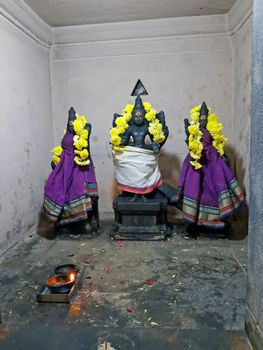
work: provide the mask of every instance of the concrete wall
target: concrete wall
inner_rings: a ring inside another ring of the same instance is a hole
[[[248,304],[246,322],[246,329],[254,349],[259,350],[263,349],[263,280],[262,276],[263,264],[263,193],[263,145],[262,141],[263,137],[263,120],[262,116],[263,104],[263,41],[262,43],[263,29],[262,21],[263,15],[263,2],[259,0],[255,0],[253,7],[253,37],[252,76],[252,92],[251,111],[252,117],[251,121],[250,166],[250,206],[249,229],[248,270]]]
[[[0,19],[0,41],[1,45],[0,64],[0,122],[1,165],[0,180],[1,187],[0,196],[0,254],[26,234],[32,233],[36,223],[39,210],[41,205],[44,181],[49,170],[50,157],[49,152],[53,142],[50,85],[49,46],[45,44],[33,33],[1,8]]]
[[[232,115],[233,73],[232,48],[226,29],[226,16],[213,16],[126,23],[58,28],[53,29],[54,44],[52,48],[51,66],[55,140],[59,143],[65,127],[69,107],[73,105],[78,112],[86,115],[93,126],[93,135],[91,139],[91,149],[96,169],[100,192],[100,212],[108,212],[112,210],[112,197],[114,193],[113,172],[109,134],[113,113],[120,112],[127,103],[135,101],[130,94],[138,78],[142,80],[150,95],[143,99],[149,101],[158,110],[164,110],[170,130],[170,136],[164,147],[160,160],[161,168],[165,179],[177,179],[182,161],[188,152],[185,143],[183,119],[189,115],[190,108],[205,100],[218,115],[224,126],[224,134],[232,141],[233,130]]]
[[[233,28],[230,33],[231,41],[233,45],[234,83],[233,96],[233,130],[232,149],[235,159],[235,168],[236,174],[240,182],[246,190],[247,200],[249,199],[249,170],[250,148],[250,125],[251,119],[250,115],[251,93],[251,63],[252,41],[252,1],[244,1],[242,4],[239,0],[231,10],[229,14],[229,26]],[[234,24],[235,17],[241,6],[247,6],[247,8],[243,9],[242,16],[237,25]]]

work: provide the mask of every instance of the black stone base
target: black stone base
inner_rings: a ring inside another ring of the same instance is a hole
[[[165,240],[167,236],[169,236],[171,233],[170,227],[168,225],[146,226],[127,226],[119,224],[119,225],[115,224],[111,233],[111,237],[118,240]]]
[[[148,196],[135,195],[122,195],[116,198],[113,203],[113,206],[115,214],[115,225],[114,225],[110,236],[115,239],[136,240],[163,240],[172,233],[167,222],[167,198],[157,191]]]

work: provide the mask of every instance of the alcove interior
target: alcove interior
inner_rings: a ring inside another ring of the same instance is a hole
[[[109,133],[114,112],[120,113],[125,105],[135,100],[130,95],[137,80],[141,79],[149,94],[142,99],[151,103],[157,111],[164,110],[170,134],[160,156],[160,166],[164,179],[171,184],[176,184],[182,163],[187,153],[183,120],[188,116],[191,108],[205,101],[218,116],[224,127],[224,134],[228,140],[226,151],[234,171],[245,192],[248,208],[250,203],[249,188],[250,130],[252,31],[252,1],[202,1],[192,11],[179,1],[177,10],[169,11],[169,0],[159,5],[158,9],[145,0],[135,6],[144,6],[133,12],[130,3],[126,15],[120,15],[121,5],[111,1],[98,11],[99,4],[91,3],[86,13],[80,0],[72,6],[66,0],[61,8],[58,3],[19,0],[3,3],[0,13],[1,120],[2,160],[0,203],[0,249],[3,275],[1,283],[3,287],[1,313],[2,325],[9,324],[3,340],[7,342],[13,335],[16,340],[22,338],[23,303],[19,300],[18,285],[24,298],[27,294],[34,309],[25,311],[25,318],[30,324],[36,317],[36,329],[31,338],[38,334],[44,337],[42,327],[45,322],[45,312],[49,321],[53,312],[45,305],[34,305],[34,290],[42,281],[39,272],[46,265],[45,274],[55,264],[67,259],[72,262],[84,264],[87,272],[86,289],[93,288],[89,295],[82,288],[66,313],[65,305],[54,306],[57,334],[64,334],[59,319],[67,316],[70,320],[65,327],[80,333],[94,316],[101,332],[95,335],[103,338],[103,323],[112,328],[128,328],[126,349],[133,348],[132,337],[143,344],[143,332],[134,336],[133,330],[143,329],[149,345],[152,339],[164,341],[157,349],[167,349],[177,343],[172,334],[173,324],[165,321],[166,308],[173,302],[171,317],[177,327],[178,344],[184,348],[198,342],[200,333],[208,341],[215,339],[214,349],[220,349],[220,341],[226,341],[226,346],[244,343],[246,284],[246,255],[247,237],[239,237],[235,240],[216,240],[186,241],[176,234],[166,242],[125,242],[121,245],[109,239],[108,231],[113,220],[112,199],[116,196]],[[79,114],[84,114],[92,125],[91,148],[99,189],[99,212],[105,229],[97,241],[81,238],[69,241],[48,241],[37,236],[35,232],[43,197],[44,184],[50,172],[51,148],[60,143],[67,121],[67,112],[72,105]],[[138,296],[128,296],[130,285],[139,293],[148,293],[146,299],[140,299],[141,314],[136,319],[136,310],[127,313],[129,301]],[[154,296],[154,286],[145,286],[144,262],[150,278],[154,277],[154,284],[159,284],[158,305]],[[147,303],[152,297],[157,310],[146,316],[151,308]],[[134,271],[129,256],[138,264],[138,272]],[[192,268],[193,272],[185,286],[184,277]],[[109,274],[100,275],[106,265],[112,269]],[[93,255],[94,265],[82,261]],[[115,301],[112,287],[119,291]],[[121,270],[126,263],[130,270]],[[102,288],[101,299],[96,295]],[[180,274],[176,272],[181,261]],[[184,306],[180,310],[180,297]],[[95,316],[97,308],[101,316]],[[196,267],[202,265],[201,273]],[[169,294],[161,293],[167,288]],[[137,274],[143,275],[141,282]],[[107,301],[107,293],[112,293]],[[194,296],[191,302],[191,289]]]

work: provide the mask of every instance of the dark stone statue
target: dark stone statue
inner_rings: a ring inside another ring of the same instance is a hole
[[[156,114],[156,119],[158,119],[162,125],[162,129],[165,136],[165,140],[159,144],[153,140],[153,135],[149,133],[149,122],[145,118],[146,111],[143,105],[140,95],[136,97],[135,104],[134,108],[132,112],[132,118],[129,127],[122,137],[121,146],[125,146],[129,145],[132,146],[151,150],[155,153],[159,153],[160,149],[164,144],[169,134],[169,131],[165,121],[165,115],[163,110]],[[115,126],[115,121],[120,115],[115,112],[112,125]],[[149,144],[145,143],[145,141],[147,134],[152,142]]]
[[[116,180],[118,187],[122,190],[122,194],[115,199],[113,203],[113,207],[115,212],[115,228],[112,234],[113,237],[119,239],[163,239],[168,235],[169,231],[166,218],[168,198],[164,191],[165,185],[158,166],[158,158],[161,148],[164,144],[169,134],[169,131],[165,121],[165,115],[163,111],[158,113],[150,107],[145,107],[140,96],[148,94],[139,79],[132,94],[136,94],[135,103],[131,113],[131,118],[125,131],[120,135],[121,139],[118,150],[113,149],[114,167]],[[118,130],[117,119],[122,115],[115,113],[114,116],[112,126]],[[150,116],[146,114],[150,112]]]

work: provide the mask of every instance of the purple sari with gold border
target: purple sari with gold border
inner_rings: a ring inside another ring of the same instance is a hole
[[[190,155],[187,155],[182,167],[179,178],[179,189],[177,199],[180,208],[186,221],[194,224],[220,229],[225,227],[226,223],[226,219],[233,215],[236,210],[238,210],[244,201],[244,195],[237,180],[232,172],[225,162],[220,156],[212,144],[212,137],[208,131],[203,128],[202,131],[203,135],[202,139],[203,147],[203,152],[201,160],[202,168],[196,171],[190,163],[191,159]]]
[[[50,175],[45,185],[43,207],[46,213],[52,220],[56,221],[59,220],[60,225],[83,220],[87,218],[87,212],[92,209],[92,197],[98,197],[97,185],[94,168],[91,161],[91,164],[87,166],[79,166],[74,161],[74,152],[73,137],[75,136],[67,131],[62,140],[61,145],[63,149],[59,162]]]

